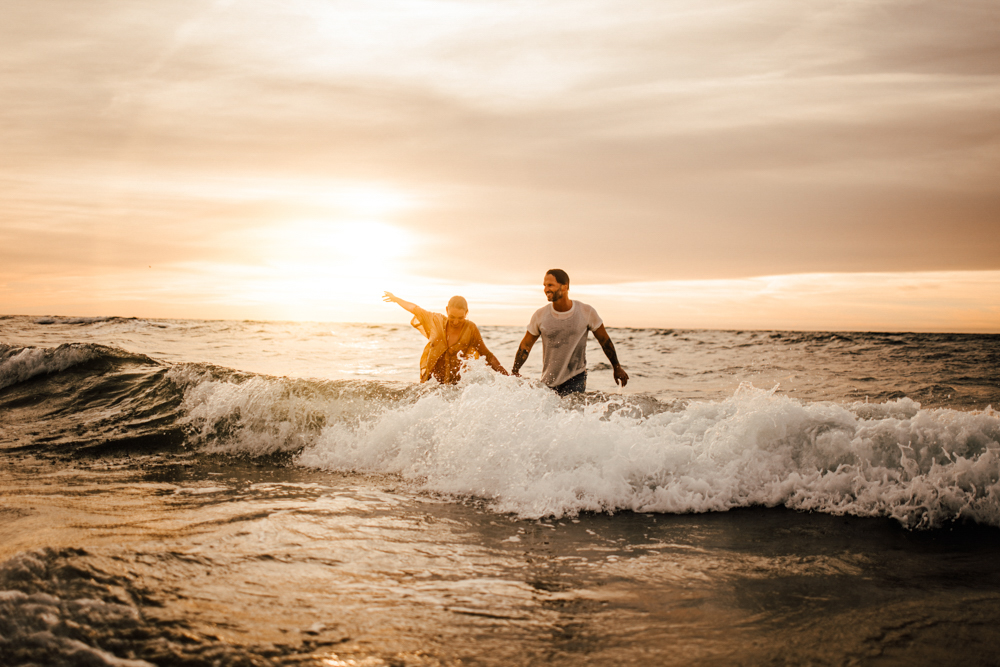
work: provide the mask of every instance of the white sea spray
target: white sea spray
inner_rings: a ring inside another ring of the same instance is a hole
[[[353,367],[339,347],[323,356],[319,344],[295,350],[313,368],[344,374],[306,378],[300,365],[282,362],[300,377],[282,377],[195,361],[174,362],[164,374],[173,387],[161,387],[152,374],[142,382],[133,367],[165,364],[120,347],[111,337],[136,336],[136,322],[113,320],[86,324],[46,324],[43,329],[54,342],[100,329],[105,344],[76,342],[49,348],[0,344],[0,385],[8,386],[82,365],[78,373],[89,378],[126,368],[121,377],[77,398],[76,409],[144,411],[144,399],[166,423],[177,413],[189,445],[204,453],[260,456],[285,452],[303,466],[397,476],[430,492],[487,499],[495,510],[526,517],[559,516],[587,511],[704,512],[753,505],[782,505],[799,509],[870,516],[892,516],[909,526],[937,526],[959,518],[998,526],[998,413],[985,406],[995,402],[994,338],[902,335],[780,336],[757,333],[632,331],[621,337],[623,351],[639,361],[625,396],[609,393],[606,369],[592,368],[593,390],[585,400],[562,400],[535,382],[499,376],[474,366],[458,386],[417,385],[392,379],[413,361],[400,352],[410,332],[404,329],[346,326],[343,338],[366,340]],[[288,324],[190,322],[142,328],[147,352],[167,341],[182,360],[235,347],[240,360],[260,355],[277,335],[287,335]],[[519,331],[495,331],[502,344],[515,345]],[[739,379],[769,387],[781,380],[780,391],[735,385]],[[75,425],[66,420],[65,439],[83,439]],[[127,390],[134,394],[126,403],[105,398]],[[10,438],[34,437],[25,430],[7,429]],[[41,397],[52,390],[43,380],[36,389]],[[368,375],[383,366],[389,370],[374,380]],[[106,429],[91,438],[126,433]],[[294,329],[312,341],[312,328]],[[85,381],[75,377],[62,381],[74,387]],[[857,401],[870,390],[879,400]]]
[[[890,516],[911,527],[931,527],[962,517],[1000,526],[1000,416],[991,409],[973,413],[942,409],[925,410],[908,398],[891,401],[875,409],[826,403],[809,403],[745,385],[726,400],[689,403],[684,409],[639,417],[609,401],[573,407],[547,390],[507,378],[481,375],[466,381],[454,392],[430,393],[411,404],[394,406],[363,422],[330,424],[298,457],[299,464],[312,467],[398,475],[434,492],[489,499],[495,510],[530,518],[571,515],[582,511],[705,512],[754,505],[777,506],[863,516]]]
[[[362,395],[356,395],[352,390],[357,383],[342,382],[316,383],[265,376],[217,375],[202,365],[179,365],[172,368],[168,375],[184,392],[181,425],[188,428],[190,441],[208,453],[246,454],[256,456],[295,451],[312,442],[325,424],[339,420],[355,421],[375,408],[376,403]]]

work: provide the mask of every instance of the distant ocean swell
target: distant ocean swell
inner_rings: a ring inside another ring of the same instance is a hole
[[[805,402],[746,384],[723,400],[666,404],[641,395],[590,394],[583,400],[565,401],[537,384],[472,368],[456,388],[359,380],[327,381],[275,378],[204,364],[165,364],[115,348],[87,343],[49,348],[0,347],[0,406],[6,414],[2,434],[4,449],[57,451],[105,447],[139,454],[173,442],[205,453],[258,457],[282,452],[300,466],[397,477],[429,492],[485,500],[493,510],[527,518],[619,511],[678,513],[717,511],[752,505],[778,506],[837,514],[891,517],[910,528],[933,528],[959,519],[1000,527],[1000,415],[994,410],[925,409],[907,397],[880,403]]]

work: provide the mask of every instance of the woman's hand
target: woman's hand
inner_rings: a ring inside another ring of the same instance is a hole
[[[415,313],[417,306],[414,304],[398,297],[389,291],[385,291],[383,297],[384,301],[398,304],[404,309],[411,313]]]

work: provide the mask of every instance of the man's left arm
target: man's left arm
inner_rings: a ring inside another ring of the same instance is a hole
[[[618,360],[615,348],[613,343],[603,324],[593,332],[601,346],[604,352],[611,363],[616,384],[620,383],[622,387],[626,386],[629,376],[622,367]]]

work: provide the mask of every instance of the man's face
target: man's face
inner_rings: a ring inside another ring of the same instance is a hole
[[[557,282],[555,278],[550,274],[546,274],[543,283],[543,290],[549,302],[555,302],[562,298],[568,287]]]

